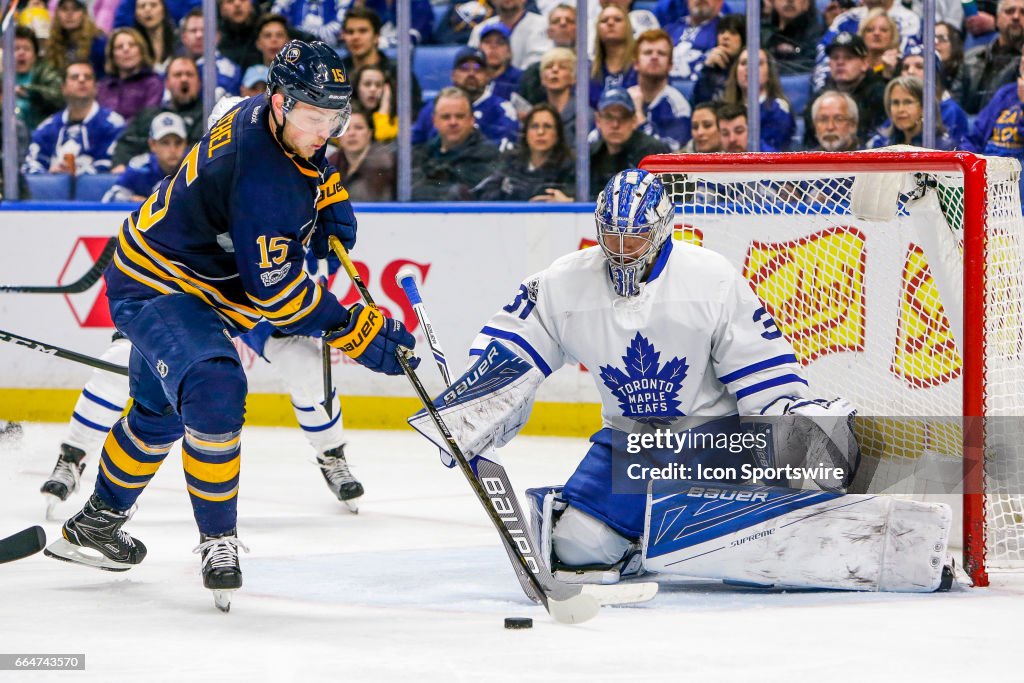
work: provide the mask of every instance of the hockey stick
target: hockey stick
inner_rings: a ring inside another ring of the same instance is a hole
[[[44,530],[39,526],[33,526],[0,540],[0,563],[15,561],[32,555],[43,549],[46,544],[46,538]]]
[[[501,538],[523,590],[532,600],[541,602],[556,620],[563,623],[581,623],[595,617],[602,604],[617,604],[649,600],[657,591],[657,584],[585,585],[570,585],[557,580],[537,558],[529,537],[526,521],[503,466],[479,456],[474,458],[475,470],[460,449],[408,361],[408,354],[400,352],[395,355],[417,395],[438,431],[446,441],[459,466]],[[339,240],[329,237],[330,244],[367,306],[375,306],[373,299]]]
[[[331,350],[329,344],[321,338],[321,349],[323,396],[323,400],[321,403],[326,413],[328,420],[333,419],[333,402],[332,398],[333,390],[333,382],[331,358]],[[327,281],[325,273],[330,272],[326,258],[318,260],[317,276],[322,279],[323,288],[327,290]]]
[[[74,294],[86,291],[98,281],[107,265],[112,260],[116,246],[116,238],[111,237],[104,248],[96,262],[83,276],[76,281],[67,285],[49,286],[5,285],[0,285],[0,292],[19,293],[54,294]]]
[[[8,29],[13,19],[19,0],[8,0],[3,14],[2,21],[0,21],[0,36],[2,36]]]
[[[127,376],[129,372],[128,368],[59,347],[51,345],[8,332],[0,330],[0,342],[9,342],[21,347],[37,351],[49,355],[80,363],[98,369]]]

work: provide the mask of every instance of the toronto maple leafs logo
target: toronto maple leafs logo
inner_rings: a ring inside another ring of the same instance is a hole
[[[612,365],[602,366],[600,376],[602,380],[618,401],[624,416],[645,424],[668,426],[671,422],[671,418],[684,416],[677,396],[688,370],[685,358],[673,358],[662,366],[659,364],[660,354],[649,341],[638,332],[631,342],[623,359],[626,373]]]

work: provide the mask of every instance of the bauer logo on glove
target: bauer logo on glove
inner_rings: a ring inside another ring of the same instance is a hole
[[[402,375],[403,371],[396,354],[403,351],[400,347],[412,350],[415,346],[415,338],[409,333],[401,322],[383,315],[378,308],[355,304],[349,310],[349,321],[343,329],[326,332],[324,338],[328,344],[339,349],[351,358],[372,370],[390,375]],[[419,363],[419,358],[410,357],[408,361],[411,368],[415,369]]]

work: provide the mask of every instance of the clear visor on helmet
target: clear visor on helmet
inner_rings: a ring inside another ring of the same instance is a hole
[[[351,114],[351,106],[348,102],[340,109],[325,109],[302,103],[298,103],[284,114],[288,124],[293,126],[306,133],[316,135],[323,138],[330,138],[337,137],[343,134],[347,128]]]

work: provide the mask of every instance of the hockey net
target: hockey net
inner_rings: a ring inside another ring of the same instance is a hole
[[[822,396],[842,395],[858,407],[857,428],[864,458],[852,491],[900,494],[955,503],[962,516],[963,563],[978,586],[988,584],[987,571],[1024,569],[1024,411],[1024,235],[1017,161],[962,153],[893,148],[871,152],[683,155],[650,156],[641,166],[660,175],[678,208],[675,238],[695,242],[725,255],[742,272],[797,352],[813,391]]]

